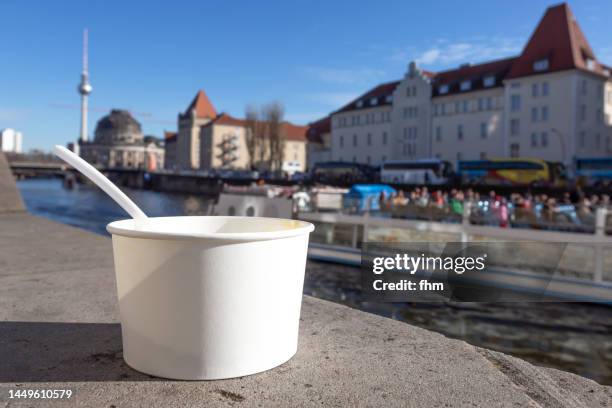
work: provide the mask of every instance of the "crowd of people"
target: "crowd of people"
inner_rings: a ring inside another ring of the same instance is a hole
[[[400,191],[389,196],[381,193],[379,205],[383,212],[389,212],[396,216],[407,216],[419,214],[418,218],[461,219],[468,215],[473,223],[495,225],[506,227],[510,225],[524,225],[534,227],[553,224],[561,226],[572,225],[593,226],[595,222],[595,214],[598,208],[610,208],[610,196],[606,194],[588,196],[582,192],[574,193],[566,192],[560,199],[545,194],[513,193],[508,196],[499,195],[493,189],[486,195],[470,189],[453,189],[449,191],[436,190],[432,191],[426,187],[418,187],[409,191]],[[469,214],[465,210],[469,204]]]

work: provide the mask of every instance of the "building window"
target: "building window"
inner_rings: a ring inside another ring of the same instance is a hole
[[[546,132],[542,132],[541,137],[541,146],[543,147],[547,147],[548,145],[548,133]]]
[[[510,147],[510,156],[513,157],[519,157],[520,155],[520,147],[518,143],[512,143]]]
[[[534,70],[539,72],[547,70],[549,67],[549,60],[547,59],[541,59],[536,61],[535,61],[533,65]]]
[[[487,157],[486,152],[480,152],[480,160],[485,160]]]
[[[461,152],[457,152],[456,155],[457,161],[461,161],[463,157]]]
[[[531,112],[531,121],[533,122],[537,122],[538,118],[538,109],[536,107],[532,107]]]
[[[514,94],[516,95],[511,95],[511,110],[512,112],[516,112],[520,110],[521,106],[521,104],[520,95]]]
[[[510,133],[512,136],[516,136],[519,134],[520,128],[519,130],[520,124],[519,119],[515,118],[514,118],[510,120]]]
[[[584,78],[581,83],[581,91],[583,95],[586,95],[587,93],[587,82]]]
[[[441,85],[438,89],[440,94],[447,94],[449,91],[449,86],[447,85]]]
[[[386,155],[383,155],[381,159],[381,160],[383,163],[386,162]]]
[[[446,105],[447,104],[444,103],[440,104],[440,113],[441,115],[445,115],[446,113]]]
[[[481,139],[486,139],[487,137],[487,124],[484,122],[483,121],[480,125],[480,133]]]
[[[357,139],[357,134],[354,134],[353,137],[353,146],[356,147],[357,147],[358,140]]]
[[[469,105],[468,100],[464,100],[462,103],[463,109],[463,113],[468,113],[469,109]]]
[[[412,86],[412,96],[415,97],[417,96],[417,90],[416,86]]]
[[[382,144],[385,145],[387,144],[387,132],[383,132],[382,137]]]
[[[539,84],[536,83],[532,84],[532,97],[538,97],[538,89],[539,91],[538,85]]]
[[[439,111],[438,104],[434,104],[433,107],[433,116],[438,116]]]
[[[549,94],[549,86],[548,82],[543,82],[542,85],[542,96],[548,96]]]
[[[467,80],[460,82],[460,90],[463,91],[467,91],[471,89],[471,81]]]
[[[492,110],[493,108],[493,102],[491,97],[487,97],[486,100],[486,109],[488,110]]]
[[[402,111],[403,118],[407,118],[408,116],[408,108],[406,107],[404,107]]]
[[[582,104],[580,108],[580,119],[581,121],[585,121],[586,119],[586,105],[584,104]]]
[[[600,149],[601,141],[601,134],[597,133],[599,134],[596,134],[596,149]]]
[[[369,155],[366,157],[366,161],[368,165],[369,164],[371,163],[371,159]]]
[[[598,108],[596,112],[596,121],[597,123],[601,123],[603,122],[603,118],[602,109],[600,108]]]
[[[492,76],[488,76],[484,77],[483,82],[484,87],[490,87],[494,86],[495,82],[495,77],[491,75]]]
[[[579,143],[580,147],[584,148],[586,145],[586,133],[583,131],[582,130],[579,134]]]
[[[595,61],[593,59],[589,58],[587,58],[586,61],[587,69],[591,70],[592,72],[595,68]]]
[[[536,133],[532,133],[531,136],[531,146],[533,147],[537,147],[537,135]]]
[[[478,98],[478,109],[479,111],[483,111],[485,106],[485,102],[484,98]]]
[[[460,105],[461,107],[460,101],[456,101],[455,104],[455,109],[454,113],[457,114],[461,113],[460,112]]]
[[[541,109],[541,120],[544,121],[548,121],[549,115],[548,107],[546,106],[542,106]]]
[[[437,143],[442,141],[442,130],[441,126],[437,126],[436,128],[435,135]]]
[[[457,130],[457,136],[458,140],[463,140],[464,136],[464,134],[463,125],[458,125]]]
[[[344,137],[342,136],[340,136],[340,141],[339,139],[340,148],[343,148],[344,146]]]
[[[372,138],[371,140],[371,135],[369,132],[367,135],[367,145],[370,146],[371,146]]]

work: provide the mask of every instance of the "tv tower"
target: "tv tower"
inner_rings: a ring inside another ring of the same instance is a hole
[[[81,75],[81,80],[78,86],[78,91],[81,96],[81,119],[80,136],[76,146],[79,142],[88,142],[88,126],[87,122],[88,110],[88,96],[92,91],[92,87],[89,82],[88,63],[88,30],[84,28],[83,35],[83,67]]]

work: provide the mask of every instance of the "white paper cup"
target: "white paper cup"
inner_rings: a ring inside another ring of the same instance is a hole
[[[309,234],[314,228],[312,224],[303,221],[252,217],[170,217],[150,218],[144,221],[124,220],[111,223],[106,227],[112,236],[118,295],[122,327],[123,353],[126,363],[138,371],[165,378],[193,380],[230,378],[262,372],[288,361],[297,351],[299,321]]]

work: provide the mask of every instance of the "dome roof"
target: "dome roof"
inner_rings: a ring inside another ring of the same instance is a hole
[[[141,144],[145,141],[142,132],[141,124],[133,118],[131,114],[126,110],[113,109],[109,114],[103,117],[98,121],[95,132],[95,143],[107,145],[126,144]]]

